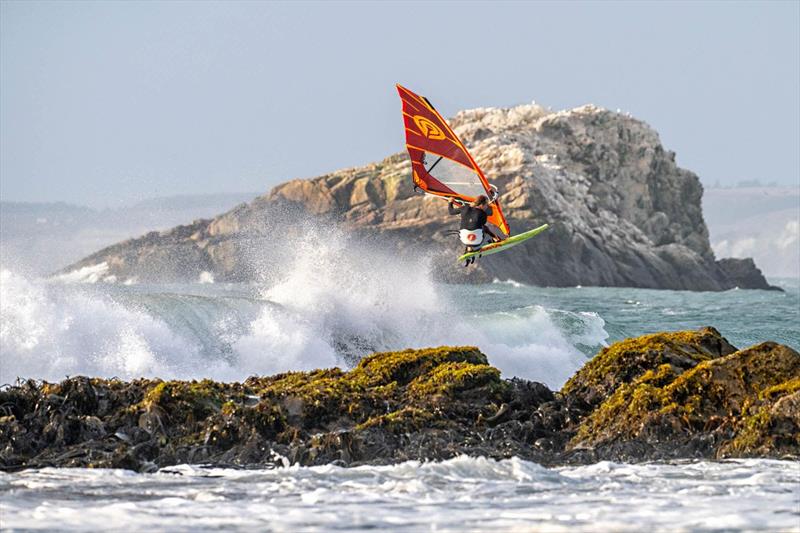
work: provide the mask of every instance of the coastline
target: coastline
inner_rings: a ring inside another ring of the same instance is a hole
[[[177,464],[235,465],[250,467],[290,464],[355,466],[397,463],[410,460],[444,460],[463,455],[501,459],[515,457],[545,465],[588,464],[603,460],[630,462],[692,458],[720,459],[734,457],[797,458],[800,444],[800,354],[788,346],[767,342],[739,351],[712,328],[656,334],[621,341],[602,350],[579,370],[559,392],[539,383],[516,378],[505,381],[483,353],[475,347],[447,347],[379,353],[366,357],[347,373],[338,368],[249,378],[241,383],[139,379],[130,382],[77,377],[56,384],[27,381],[0,391],[0,401],[5,411],[0,424],[0,469],[10,471],[51,466],[118,468],[147,472]]]

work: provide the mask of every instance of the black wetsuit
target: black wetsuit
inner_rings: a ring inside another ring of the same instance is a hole
[[[449,213],[452,215],[461,214],[460,229],[472,230],[483,229],[487,221],[487,217],[492,214],[492,208],[490,207],[483,209],[467,205],[456,207],[451,203],[448,207]]]

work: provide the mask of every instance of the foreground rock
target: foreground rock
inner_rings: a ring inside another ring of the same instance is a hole
[[[562,393],[582,396],[595,405],[582,420],[566,449],[582,461],[606,459],[626,461],[648,459],[800,456],[800,354],[789,347],[768,342],[737,351],[712,328],[699,331],[652,335],[620,342],[601,352],[565,385]]]
[[[502,194],[502,200],[512,231],[518,232],[549,222],[551,229],[512,253],[495,255],[480,262],[477,268],[457,268],[452,264],[460,245],[447,231],[457,227],[457,219],[448,216],[442,199],[420,196],[412,191],[408,155],[398,154],[372,165],[339,171],[310,180],[293,180],[276,187],[268,194],[210,220],[202,220],[161,233],[156,232],[106,248],[64,269],[107,281],[196,281],[205,272],[222,281],[250,281],[285,260],[286,246],[276,246],[276,239],[302,241],[309,238],[309,225],[297,222],[309,218],[338,222],[352,234],[383,246],[390,254],[434,255],[434,272],[446,281],[481,281],[510,278],[530,284],[552,286],[626,286],[669,289],[724,290],[736,287],[762,289],[770,287],[752,260],[737,259],[715,260],[701,208],[702,187],[696,175],[677,166],[674,154],[663,147],[656,132],[646,124],[627,115],[589,106],[556,113],[532,104],[507,109],[478,109],[461,113],[451,122]]]
[[[504,380],[477,348],[452,347],[373,354],[348,372],[334,369],[250,378],[243,383],[140,380],[126,382],[76,377],[57,384],[26,382],[0,392],[0,468],[10,470],[48,466],[114,467],[145,471],[180,463],[235,465],[392,463],[411,459],[434,460],[465,454],[502,458],[515,456],[545,464],[592,462],[602,459],[632,461],[692,457],[795,457],[800,455],[800,354],[788,347],[767,342],[739,352],[710,327],[699,331],[656,334],[623,341],[601,351],[557,393],[541,384],[517,379]]]

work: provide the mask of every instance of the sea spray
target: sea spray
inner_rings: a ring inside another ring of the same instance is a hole
[[[314,360],[313,352],[322,364],[335,355],[351,364],[369,352],[440,345],[478,345],[489,355],[490,361],[506,375],[538,380],[554,387],[560,386],[587,358],[575,345],[586,344],[595,348],[607,339],[601,318],[593,313],[554,312],[539,306],[492,312],[481,306],[468,305],[465,299],[444,294],[433,280],[430,261],[423,255],[416,261],[382,252],[362,242],[356,242],[334,227],[322,227],[310,222],[305,225],[304,237],[295,242],[294,254],[282,269],[265,274],[263,296],[293,314],[295,322],[285,314],[276,318],[276,309],[265,309],[261,318],[253,324],[252,333],[240,341],[239,349],[250,357],[256,357],[286,343],[296,359],[308,363]],[[311,333],[304,340],[295,331]],[[563,329],[553,321],[551,315],[561,322]],[[275,327],[275,320],[283,321],[280,328]],[[324,339],[327,346],[320,347],[319,340]]]
[[[109,377],[211,378],[218,380],[241,380],[250,375],[351,365],[370,352],[447,344],[479,346],[506,377],[518,376],[541,381],[554,388],[559,387],[606,338],[603,319],[596,314],[554,310],[527,299],[522,306],[506,304],[502,295],[481,294],[482,288],[442,286],[434,283],[429,260],[400,259],[372,244],[354,240],[336,228],[307,222],[291,249],[283,251],[284,261],[272,263],[260,273],[263,281],[256,286],[215,284],[168,285],[76,284],[60,279],[30,279],[4,269],[2,287],[2,381],[9,382],[20,376],[56,380],[78,374]]]
[[[27,279],[3,269],[0,273],[0,380],[7,383],[18,377],[32,378],[61,379],[66,375],[85,374],[96,376],[116,376],[130,378],[146,375],[191,375],[184,371],[195,357],[197,350],[190,342],[171,331],[165,324],[143,312],[127,308],[115,302],[106,294],[86,291],[77,286]]]
[[[280,268],[264,274],[263,298],[277,304],[295,318],[299,329],[311,329],[308,343],[323,339],[333,351],[346,362],[352,364],[365,354],[376,351],[416,346],[426,338],[426,331],[446,327],[445,317],[453,312],[450,302],[442,301],[430,276],[429,263],[424,257],[417,263],[381,253],[363,243],[355,242],[334,227],[320,227],[308,221],[302,238],[294,243],[292,257]],[[275,314],[274,309],[265,309],[264,314],[254,325],[252,339],[264,338],[271,343],[272,329],[267,319]]]

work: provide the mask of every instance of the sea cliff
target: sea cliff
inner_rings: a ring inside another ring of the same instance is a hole
[[[339,464],[348,465],[392,463],[412,459],[427,460],[446,459],[462,454],[500,458],[516,456],[548,465],[595,462],[599,460],[634,461],[681,458],[796,457],[800,454],[800,354],[789,347],[767,342],[739,351],[711,327],[699,330],[654,334],[618,342],[600,351],[557,392],[538,382],[503,378],[484,353],[474,347],[447,347],[379,353],[365,357],[350,370],[330,369],[251,377],[241,383],[141,379],[130,382],[76,376],[58,383],[28,381],[0,390],[0,468],[7,471],[48,466],[106,467],[148,471],[182,462],[242,466]]]
[[[551,286],[625,286],[668,289],[721,290],[736,288],[772,289],[751,259],[715,259],[701,209],[702,187],[697,175],[676,165],[676,155],[663,147],[657,134],[648,124],[627,115],[590,106],[555,113],[535,104],[503,109],[478,109],[459,113],[451,122],[498,190],[512,231],[520,232],[547,222],[552,228],[513,252],[485,258],[475,268],[459,269],[453,263],[460,246],[448,231],[458,226],[439,198],[421,196],[412,190],[408,157],[404,152],[362,167],[343,170],[312,179],[295,179],[277,186],[272,191],[219,216],[119,243],[104,249],[64,269],[61,273],[82,273],[92,279],[123,282],[195,281],[205,275],[221,281],[253,281],[273,261],[279,261],[286,248],[303,241],[310,221],[341,227],[357,240],[367,240],[391,254],[432,257],[437,278],[447,281],[464,282],[511,278],[529,284]]]

